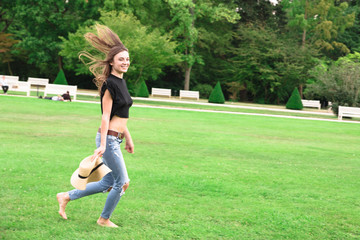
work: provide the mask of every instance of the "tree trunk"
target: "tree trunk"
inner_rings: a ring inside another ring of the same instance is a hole
[[[303,98],[303,84],[300,84],[299,87],[299,93],[302,100]]]
[[[192,67],[193,66],[189,66],[188,63],[186,63],[185,68],[185,77],[184,86],[184,90],[189,90],[190,80],[190,75]]]
[[[306,38],[306,29],[304,29],[302,37],[302,48],[305,48]]]
[[[138,84],[140,79],[142,75],[142,73],[144,69],[144,67],[142,67],[139,72],[138,78],[136,79],[135,84],[136,86]]]
[[[189,62],[185,62],[185,75],[184,86],[184,90],[189,90],[190,82],[190,77],[191,71],[193,64],[194,63],[189,64]],[[193,43],[191,43],[189,47],[188,45],[185,51],[185,55],[192,55],[193,53]],[[189,11],[189,12],[191,15],[193,20],[192,23],[192,27],[194,28],[195,23],[194,12],[194,8],[190,8]],[[195,3],[195,1],[192,2]]]
[[[13,75],[12,68],[11,70],[10,62],[8,62],[8,70],[10,75]]]
[[[58,61],[59,71],[63,69],[62,57],[60,56],[58,56]]]
[[[306,29],[303,30],[302,41],[302,48],[305,48],[306,39],[306,35],[307,31]],[[304,19],[307,20],[307,16],[309,4],[307,0],[306,0],[305,5]]]

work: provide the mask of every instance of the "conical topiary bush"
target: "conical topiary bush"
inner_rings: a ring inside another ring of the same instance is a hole
[[[217,82],[217,83],[210,95],[209,98],[208,102],[213,103],[225,103],[225,99],[221,88],[220,82]]]
[[[295,88],[290,97],[286,105],[286,108],[289,109],[299,110],[303,109],[303,103],[302,105],[300,94],[297,88]]]
[[[68,85],[67,81],[65,77],[65,75],[63,71],[64,70],[60,70],[54,82],[54,84]]]
[[[146,81],[142,81],[137,91],[136,96],[139,97],[144,97],[148,98],[149,96],[149,94],[147,86],[145,82]]]

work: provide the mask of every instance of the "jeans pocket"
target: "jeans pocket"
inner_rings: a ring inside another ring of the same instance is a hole
[[[120,148],[120,144],[117,139],[119,138],[113,136],[109,136],[107,140],[108,147],[112,150],[118,150]]]

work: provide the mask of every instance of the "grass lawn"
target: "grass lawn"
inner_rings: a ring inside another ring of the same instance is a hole
[[[211,113],[133,107],[130,111],[129,127],[135,143],[135,154],[124,153],[130,179],[130,186],[114,212],[111,220],[121,227],[110,229],[97,226],[96,222],[105,202],[106,194],[98,194],[70,202],[67,208],[68,220],[61,220],[55,193],[72,189],[70,176],[84,157],[91,154],[95,148],[95,135],[100,123],[100,108],[98,104],[60,102],[31,98],[0,96],[0,154],[2,190],[0,194],[0,239],[360,239],[360,150],[359,146],[360,124]]]
[[[336,120],[337,116],[328,111],[324,110],[318,110],[314,108],[305,108],[302,110],[287,112],[282,110],[287,110],[284,106],[280,105],[260,104],[249,103],[239,102],[227,102],[223,105],[213,104],[215,105],[200,105],[202,103],[208,103],[206,99],[201,99],[197,101],[193,99],[188,99],[182,100],[182,103],[176,102],[172,102],[171,100],[180,100],[176,98],[171,99],[167,102],[163,100],[168,100],[168,98],[160,97],[152,97],[148,100],[144,100],[140,98],[134,98],[134,104],[139,105],[166,107],[179,108],[187,108],[205,110],[224,111],[244,113],[250,113],[261,114],[293,116],[298,117],[307,117],[323,119],[331,119]],[[79,92],[77,96],[77,100],[84,101],[95,102],[99,102],[99,96],[91,96],[83,95]],[[14,95],[20,95],[25,96],[25,93],[19,92],[10,91],[9,94]],[[353,118],[351,119],[347,118],[346,121],[360,121],[360,118]],[[36,97],[37,93],[33,90],[31,93],[31,97]],[[264,109],[252,109],[252,107],[262,108]],[[240,108],[230,106],[237,106],[237,104]],[[55,94],[51,94],[47,96],[52,96]],[[198,102],[199,104],[192,104]],[[86,90],[82,90],[83,93]],[[44,95],[41,92],[40,95]],[[154,101],[148,101],[150,100],[156,100]]]

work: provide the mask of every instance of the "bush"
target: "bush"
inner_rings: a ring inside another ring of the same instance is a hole
[[[209,100],[207,100],[211,103],[224,103],[225,101],[225,100],[221,87],[220,82],[217,82],[217,83],[209,97]]]
[[[54,84],[68,85],[68,83],[65,77],[65,75],[63,71],[64,70],[60,70],[58,74],[57,75],[56,80],[55,78]]]
[[[211,85],[207,84],[199,84],[197,85],[191,90],[195,91],[199,91],[200,95],[200,98],[203,98],[208,99],[210,95],[213,90],[213,87]]]
[[[286,105],[286,108],[289,109],[299,110],[303,109],[303,104],[302,106],[301,98],[299,92],[297,88],[295,88]]]
[[[148,98],[149,96],[149,94],[147,86],[145,82],[146,81],[142,81],[139,86],[137,90],[136,95],[138,97],[144,97]]]
[[[331,109],[336,116],[338,116],[338,114],[339,104],[337,103],[332,103],[331,108]]]

